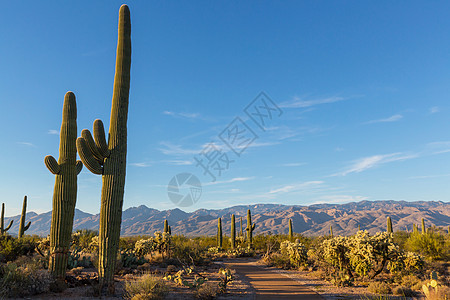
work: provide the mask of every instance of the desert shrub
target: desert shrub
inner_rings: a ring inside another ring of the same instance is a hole
[[[368,287],[368,291],[375,294],[390,294],[392,293],[390,285],[386,282],[376,281],[369,283]]]
[[[207,249],[206,247],[207,243],[199,243],[199,239],[191,239],[186,237],[180,236],[174,236],[171,241],[171,256],[176,260],[178,264],[187,265],[203,265],[209,262],[207,258]]]
[[[402,285],[410,288],[418,284],[420,284],[420,280],[417,276],[413,275],[406,275],[402,277],[401,282]]]
[[[230,257],[252,257],[255,255],[255,251],[246,247],[242,247],[239,245],[233,249],[228,249],[227,251],[227,255]]]
[[[397,286],[392,289],[392,293],[395,295],[398,295],[406,297],[413,297],[417,294],[409,287],[403,286]]]
[[[136,255],[142,257],[149,254],[151,255],[152,252],[155,251],[156,247],[154,240],[151,237],[147,239],[143,239],[136,241],[134,248]]]
[[[279,268],[286,269],[290,269],[291,265],[290,266],[290,261],[288,256],[278,253],[274,252],[263,256],[262,261],[269,266],[275,266]]]
[[[125,284],[125,299],[164,299],[168,292],[168,288],[163,280],[149,274],[141,276],[137,281],[127,281]]]
[[[43,293],[49,290],[50,284],[54,281],[47,270],[41,269],[41,262],[28,259],[22,259],[19,266],[16,262],[11,262],[4,264],[0,267],[0,298],[5,297],[9,297],[13,298],[33,295]]]
[[[7,235],[0,235],[0,262],[6,262],[13,261],[17,258],[24,255],[30,255],[33,253],[37,243],[40,237],[34,236],[25,236],[20,239]]]
[[[215,299],[220,292],[219,286],[214,282],[204,282],[206,283],[200,286],[195,290],[195,294],[196,298],[201,299],[207,300],[211,299]]]
[[[416,233],[412,233],[405,243],[405,248],[410,251],[420,254],[432,260],[444,260],[450,257],[450,249],[446,245],[446,241],[445,236],[434,231],[430,229],[426,234]]]

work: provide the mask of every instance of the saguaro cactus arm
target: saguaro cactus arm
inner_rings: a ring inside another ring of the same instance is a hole
[[[26,211],[27,203],[27,196],[24,196],[23,205],[20,221],[19,228],[18,237],[21,238],[24,234],[27,229],[28,231],[28,229],[31,224],[31,222],[30,222],[25,226]]]
[[[11,227],[13,223],[13,220],[11,220],[9,224],[4,230],[5,232],[9,230]]]
[[[81,137],[77,138],[76,143],[77,149],[82,162],[91,172],[95,174],[100,175],[103,173],[103,168],[101,164],[97,161],[89,148],[85,139]]]
[[[77,160],[76,163],[76,174],[78,175],[81,171],[83,167],[83,164],[81,160]]]
[[[11,227],[13,223],[13,220],[11,220],[9,224],[5,229],[4,224],[4,217],[5,209],[5,205],[3,202],[2,205],[1,217],[0,226],[0,233],[2,234],[9,230]]]
[[[30,220],[26,226],[24,226],[24,231],[28,230],[31,224],[31,222]]]
[[[44,158],[44,162],[46,166],[52,174],[56,175],[60,173],[61,169],[60,166],[54,157],[50,155],[48,155]]]

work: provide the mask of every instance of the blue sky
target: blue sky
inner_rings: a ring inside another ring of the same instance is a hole
[[[444,1],[283,1],[150,1],[129,2],[132,21],[132,68],[129,110],[127,172],[124,208],[143,204],[159,209],[176,208],[167,195],[167,184],[174,175],[184,172],[195,174],[203,184],[202,195],[198,202],[185,210],[191,211],[200,208],[220,208],[238,204],[275,203],[305,205],[315,203],[340,203],[363,200],[433,200],[450,201],[450,108],[449,104],[450,72],[449,3]],[[0,105],[0,158],[0,193],[8,216],[20,213],[23,196],[29,196],[29,210],[40,212],[51,210],[54,176],[44,167],[43,158],[49,154],[58,157],[59,135],[64,94],[70,90],[76,94],[78,110],[78,129],[91,128],[94,120],[100,117],[108,128],[112,92],[117,36],[117,15],[121,2],[114,1],[82,2],[19,1],[8,3],[0,20],[1,56]],[[238,157],[220,143],[219,135],[236,117],[240,117],[259,137]],[[211,142],[215,142],[233,162],[214,182],[197,167],[194,158]],[[101,179],[84,168],[78,178],[78,209],[93,213],[99,212]],[[282,110],[282,115],[274,117],[262,132],[246,115],[244,109],[263,90]]]

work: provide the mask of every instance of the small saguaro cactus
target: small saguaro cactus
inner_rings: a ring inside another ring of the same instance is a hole
[[[361,231],[360,225],[358,225],[358,231]]]
[[[246,231],[247,229],[247,236],[248,248],[251,249],[253,248],[253,232],[255,228],[255,224],[252,224],[251,213],[250,209],[248,209],[247,214],[247,226]]]
[[[222,225],[221,218],[218,218],[218,223],[217,240],[217,247],[220,249],[222,249],[223,241],[222,229]]]
[[[393,232],[392,225],[392,221],[390,217],[388,215],[387,220],[387,231],[388,233],[392,233]]]
[[[292,242],[293,240],[293,234],[292,221],[293,220],[289,219],[289,241]]]
[[[24,234],[25,231],[28,230],[31,224],[31,220],[25,227],[26,210],[27,204],[27,196],[24,196],[23,205],[20,221],[19,228],[18,238],[21,238]]]
[[[418,228],[416,224],[413,224],[413,233],[417,234],[418,232]]]
[[[113,279],[116,263],[119,243],[126,172],[127,138],[127,124],[129,99],[131,56],[131,29],[130,12],[128,6],[124,4],[120,7],[118,29],[118,37],[114,83],[108,140],[106,142],[104,127],[101,120],[95,120],[93,127],[94,139],[88,130],[83,130],[81,136],[77,140],[77,149],[83,164],[94,174],[102,175],[102,186],[99,231],[99,283],[102,294],[107,289],[108,294],[113,294],[115,289]]]
[[[60,137],[59,158],[57,162],[54,157],[49,155],[45,157],[45,164],[50,171],[55,175],[55,183],[53,195],[51,228],[50,231],[50,251],[49,270],[56,279],[60,280],[64,280],[67,266],[69,249],[72,235],[73,223],[77,194],[77,176],[81,171],[83,166],[81,161],[76,160],[77,151],[76,147],[77,129],[77,112],[75,95],[71,92],[66,92],[64,99],[62,121],[60,133]]]
[[[171,235],[171,226],[168,226],[168,234]]]
[[[236,238],[235,221],[235,216],[236,215],[232,214],[231,221],[231,248],[234,249],[235,249],[236,243]]]
[[[330,236],[333,237],[333,232],[332,225],[330,225]]]
[[[166,233],[169,233],[169,227],[167,218],[164,222],[164,231],[162,232]]]
[[[423,217],[421,223],[422,221],[422,234],[426,234],[426,230],[424,218]]]
[[[239,233],[241,237],[244,237],[243,230],[243,219],[241,215],[240,220],[240,233]]]
[[[2,205],[1,217],[0,226],[0,231],[1,235],[5,234],[11,227],[13,223],[13,220],[11,220],[9,224],[5,229],[4,223],[5,205],[3,202]]]

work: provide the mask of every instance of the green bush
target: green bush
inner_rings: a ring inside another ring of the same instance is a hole
[[[25,236],[20,239],[18,239],[8,235],[2,235],[0,238],[0,262],[6,262],[13,261],[17,258],[24,255],[31,255],[34,251],[39,237],[35,236]]]
[[[448,237],[444,237],[444,235],[439,233],[432,230],[429,230],[426,234],[416,233],[412,233],[410,237],[406,240],[405,244],[405,248],[410,251],[420,254],[432,260],[445,260],[450,258],[450,247],[448,247],[450,244],[448,241]]]
[[[159,278],[153,276],[149,274],[141,276],[137,281],[129,281],[125,283],[125,292],[126,290],[125,299],[164,299],[168,292],[168,288],[163,280]]]

